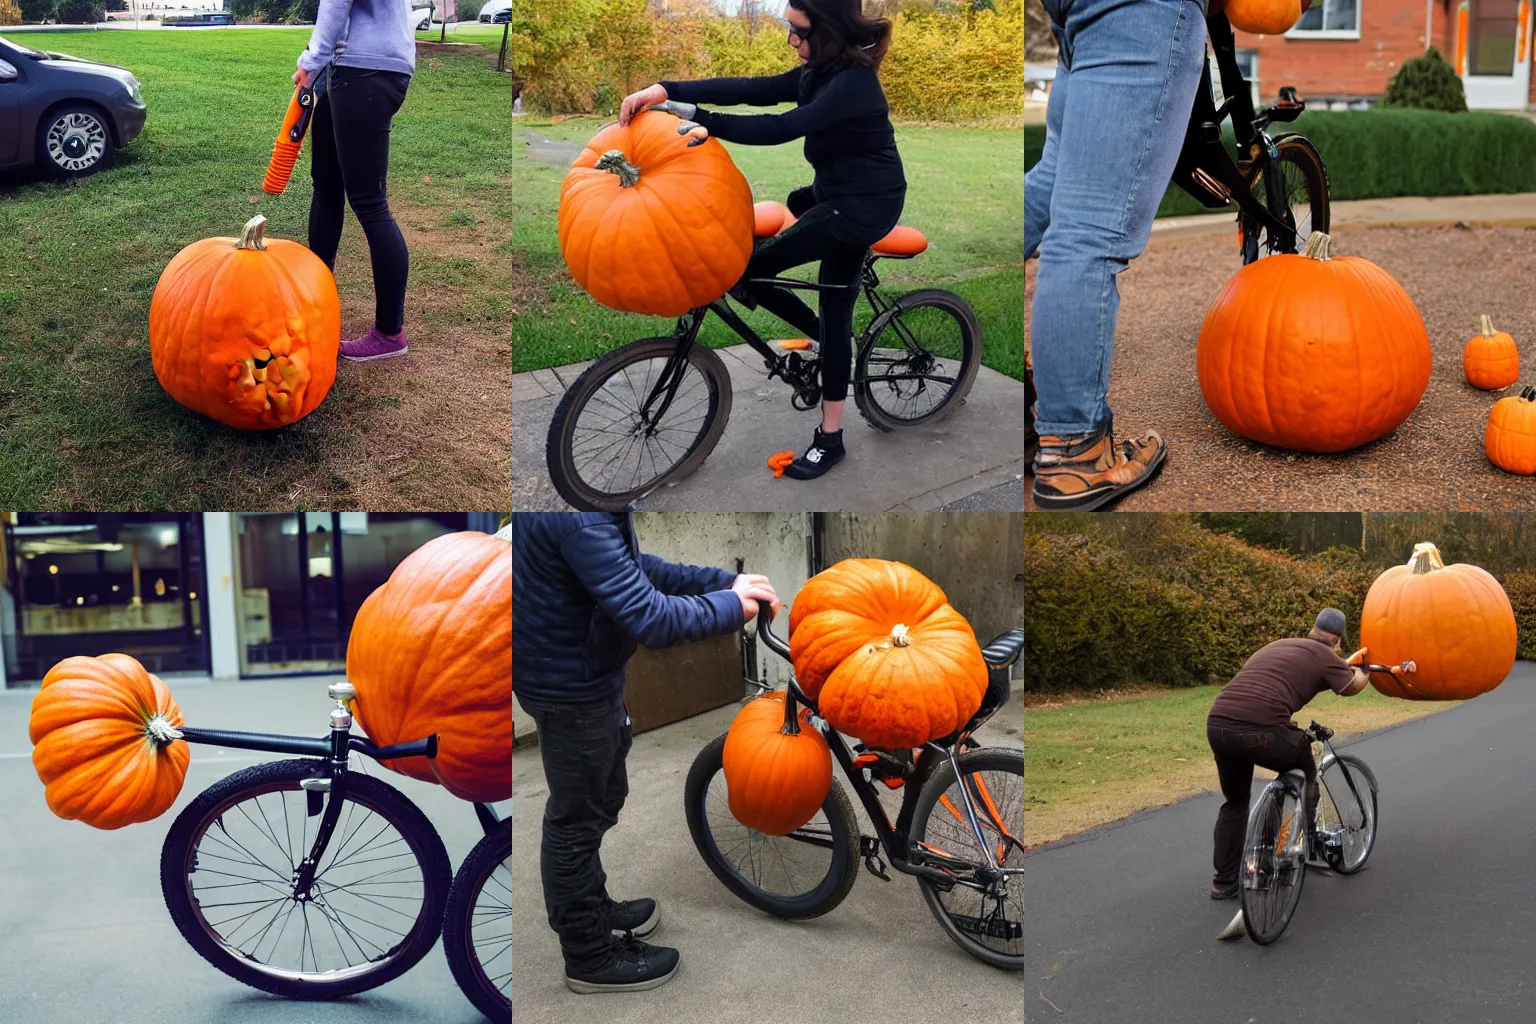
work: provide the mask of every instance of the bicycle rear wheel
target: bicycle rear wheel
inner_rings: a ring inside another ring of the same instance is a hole
[[[632,342],[602,356],[576,379],[556,406],[547,437],[546,458],[551,481],[562,498],[578,511],[620,511],[663,484],[689,475],[705,461],[724,433],[731,406],[732,389],[728,368],[714,351],[698,343],[690,345],[673,400],[659,420],[654,419],[658,410],[645,408],[652,390],[676,357],[680,341],[675,337],[657,337]]]
[[[1274,137],[1278,161],[1275,165],[1286,200],[1277,210],[1271,205],[1262,168],[1249,181],[1255,199],[1297,230],[1295,239],[1270,237],[1270,232],[1248,217],[1240,216],[1242,262],[1246,265],[1269,255],[1298,252],[1313,231],[1328,232],[1330,227],[1329,194],[1326,170],[1319,154],[1311,142],[1299,134],[1287,133]]]
[[[1297,829],[1302,828],[1302,815],[1295,789],[1284,785],[1271,784],[1263,791],[1250,816],[1247,839],[1240,867],[1239,893],[1245,929],[1256,944],[1270,944],[1280,937],[1298,906],[1305,875],[1305,861],[1293,841]]]
[[[1366,763],[1351,755],[1338,755],[1320,774],[1320,796],[1318,810],[1318,834],[1326,863],[1341,874],[1351,874],[1361,870],[1372,851],[1377,832],[1377,781]]]
[[[852,390],[861,415],[875,428],[888,431],[946,419],[960,406],[973,384],[981,362],[983,337],[974,313],[963,299],[948,291],[927,288],[900,297],[873,322],[860,343]]]
[[[467,997],[491,1022],[511,1022],[512,933],[511,916],[511,818],[507,817],[477,843],[455,877],[448,896],[443,929],[444,950],[454,978]]]

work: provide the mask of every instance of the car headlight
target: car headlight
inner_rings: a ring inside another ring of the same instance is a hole
[[[136,78],[130,78],[127,83],[129,92],[133,100],[139,103],[143,102],[140,84]]]

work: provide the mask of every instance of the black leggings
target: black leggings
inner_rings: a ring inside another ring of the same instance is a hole
[[[1317,768],[1312,756],[1310,739],[1304,731],[1291,725],[1261,726],[1213,715],[1207,719],[1208,742],[1214,754],[1221,790],[1225,799],[1219,811],[1214,833],[1214,883],[1224,889],[1237,881],[1250,805],[1252,783],[1255,764],[1279,773],[1299,768],[1306,776],[1306,806],[1303,820],[1310,836],[1319,798]]]
[[[349,202],[366,235],[370,253],[376,300],[376,329],[387,335],[402,331],[408,267],[406,242],[390,211],[386,194],[391,123],[404,101],[411,77],[403,73],[333,65],[311,125],[313,195],[309,219],[309,248],[333,270],[343,228],[345,203]]]
[[[816,202],[809,186],[790,193],[787,205],[799,220],[782,234],[760,240],[742,278],[774,277],[793,267],[820,260],[819,284],[847,286],[820,293],[820,318],[795,292],[780,288],[752,288],[752,296],[759,305],[819,342],[824,401],[845,401],[851,369],[853,313],[864,257],[871,243],[854,244],[837,235],[841,213],[836,202]]]

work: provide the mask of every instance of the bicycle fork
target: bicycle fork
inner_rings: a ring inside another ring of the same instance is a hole
[[[307,902],[315,899],[312,891],[318,869],[339,818],[348,767],[349,751],[348,739],[353,720],[351,704],[357,694],[352,683],[343,682],[330,684],[328,695],[338,702],[330,714],[332,748],[328,776],[306,778],[299,783],[306,792],[308,817],[321,816],[317,833],[309,853],[296,869],[293,881],[294,899]]]

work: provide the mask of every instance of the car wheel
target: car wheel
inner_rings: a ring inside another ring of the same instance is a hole
[[[49,114],[39,126],[38,148],[38,163],[49,173],[58,177],[83,177],[94,173],[103,167],[112,147],[110,130],[103,114],[95,108],[81,104],[63,107]]]

